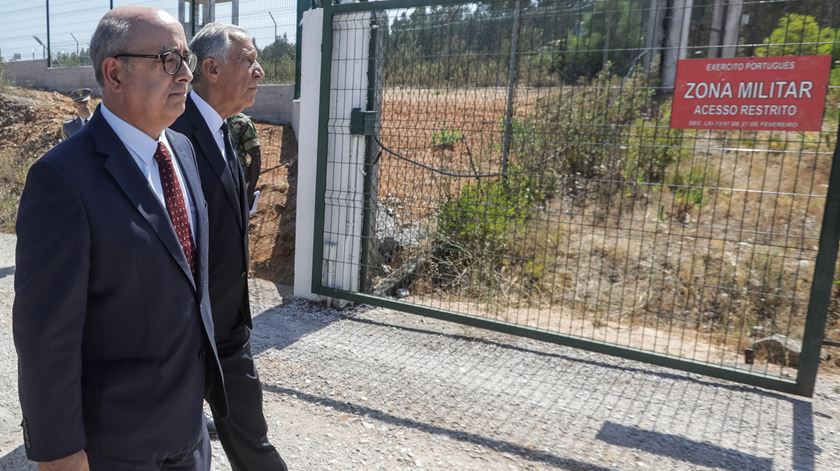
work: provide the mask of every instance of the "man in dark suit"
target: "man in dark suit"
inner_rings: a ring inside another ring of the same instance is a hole
[[[103,100],[87,125],[39,159],[30,169],[18,212],[14,318],[14,338],[19,358],[19,389],[27,457],[41,463],[41,470],[210,470],[210,447],[202,415],[202,402],[205,397],[222,416],[227,412],[226,397],[216,350],[208,290],[208,217],[192,146],[184,136],[165,129],[182,113],[196,58],[189,52],[181,24],[167,12],[143,7],[123,7],[108,12],[99,23],[91,41],[91,55],[97,79],[103,90]]]
[[[246,31],[237,26],[210,22],[202,28],[190,42],[190,48],[199,56],[199,63],[194,74],[193,89],[186,101],[186,110],[173,125],[173,129],[187,136],[195,148],[204,194],[208,204],[210,233],[209,270],[209,289],[218,350],[228,398],[229,414],[227,419],[211,404],[218,435],[233,469],[237,471],[265,471],[286,470],[286,465],[267,437],[267,426],[263,413],[261,384],[255,368],[250,346],[251,315],[248,297],[248,212],[245,179],[228,137],[228,127],[224,120],[254,103],[257,85],[265,74],[257,60],[257,51]]]

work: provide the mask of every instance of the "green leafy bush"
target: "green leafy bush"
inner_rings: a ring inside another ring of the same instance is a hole
[[[588,13],[583,15],[575,33],[569,36],[564,53],[554,57],[550,71],[558,73],[568,82],[574,83],[579,77],[593,77],[603,71],[608,63],[621,74],[625,74],[630,70],[638,56],[638,49],[643,43],[644,29],[638,26],[645,22],[646,10],[638,1],[626,0],[596,0]]]
[[[544,277],[552,273],[548,250],[536,243],[522,243],[532,238],[523,236],[528,233],[529,219],[539,204],[543,203],[542,197],[534,191],[535,182],[518,167],[514,165],[506,178],[480,180],[461,189],[460,193],[446,202],[439,210],[436,235],[430,266],[435,284],[442,287],[492,288],[490,292],[498,292],[499,284],[514,278],[536,285],[542,282]],[[543,244],[559,240],[556,234],[550,238],[546,237],[539,239]]]
[[[574,180],[600,177],[619,177],[623,167],[622,148],[627,140],[630,124],[647,114],[652,93],[652,89],[643,85],[643,78],[637,75],[627,78],[612,76],[609,66],[591,80],[582,80],[577,87],[564,89],[538,103],[537,110],[529,119],[537,131],[526,137],[538,141],[516,149],[522,158],[538,162],[538,170]]]
[[[432,141],[434,146],[451,149],[455,144],[463,139],[463,133],[457,129],[444,127],[443,129],[433,132]]]
[[[670,120],[670,103],[665,103],[660,108],[666,110],[657,121],[651,122],[641,118],[634,121],[628,140],[627,153],[624,176],[626,180],[642,183],[661,183],[665,178],[668,166],[678,162],[689,153],[682,144],[684,131],[680,129],[671,129],[668,124]]]
[[[470,184],[463,188],[459,195],[446,202],[441,208],[438,220],[438,237],[447,245],[458,248],[468,253],[474,253],[479,251],[504,249],[508,243],[512,232],[524,224],[535,201],[531,179],[517,171],[505,179]]]
[[[756,49],[756,55],[761,57],[768,56],[795,55],[831,55],[834,61],[840,60],[840,49],[837,45],[840,41],[840,31],[830,27],[820,27],[814,17],[795,13],[789,13],[781,18],[777,28],[773,30],[770,36],[764,40],[764,44]]]

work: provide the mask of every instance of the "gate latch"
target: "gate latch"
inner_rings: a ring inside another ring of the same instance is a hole
[[[378,118],[378,113],[375,111],[362,111],[361,108],[353,108],[351,112],[350,127],[350,133],[355,135],[376,136],[376,126]]]

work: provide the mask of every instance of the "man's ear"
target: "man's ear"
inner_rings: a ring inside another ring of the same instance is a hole
[[[124,63],[114,57],[104,58],[102,65],[103,87],[119,93],[121,90],[122,84],[121,73]]]
[[[208,57],[201,61],[199,66],[201,69],[201,75],[202,79],[206,79],[210,82],[215,83],[218,81],[220,72],[219,67],[219,63],[216,59]]]

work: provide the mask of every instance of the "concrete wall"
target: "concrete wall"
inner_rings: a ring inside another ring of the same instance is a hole
[[[5,63],[3,67],[6,78],[12,83],[21,87],[46,89],[65,93],[75,89],[86,87],[93,90],[95,94],[99,95],[99,87],[95,79],[93,67],[46,68],[46,60],[32,60],[30,61],[18,61]]]
[[[3,67],[6,78],[15,85],[22,87],[43,89],[66,93],[75,89],[86,87],[93,90],[94,95],[100,95],[100,89],[95,79],[93,67],[46,68],[46,60],[6,62]],[[291,124],[293,116],[292,102],[294,93],[294,84],[266,84],[259,86],[254,106],[246,109],[245,113],[260,121],[286,125]]]
[[[291,125],[293,117],[293,108],[292,104],[294,95],[294,84],[263,84],[258,87],[256,98],[253,106],[245,110],[244,112],[256,120],[278,124]]]

